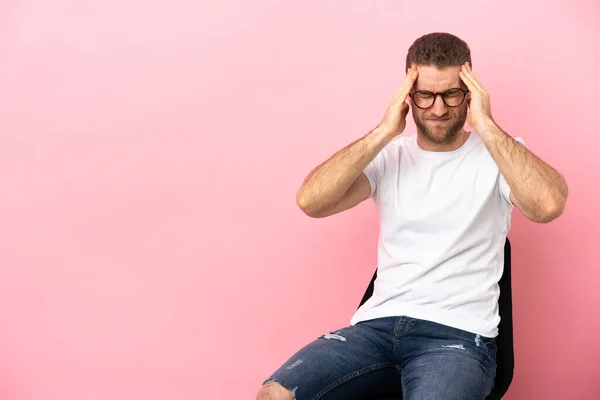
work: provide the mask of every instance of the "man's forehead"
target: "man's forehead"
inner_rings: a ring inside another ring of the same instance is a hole
[[[461,87],[462,85],[462,81],[459,76],[460,66],[447,67],[439,69],[433,66],[418,66],[419,75],[415,84],[417,90],[442,91],[452,88]]]

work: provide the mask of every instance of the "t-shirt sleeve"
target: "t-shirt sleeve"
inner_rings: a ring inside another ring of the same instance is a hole
[[[385,170],[385,159],[384,154],[385,148],[379,152],[371,162],[367,165],[363,171],[369,181],[371,188],[371,192],[369,197],[373,197],[376,193],[377,189]]]
[[[506,181],[506,180],[502,173],[500,173],[499,187],[500,191],[500,192],[503,197],[510,205],[514,206],[515,205],[511,202],[510,197],[511,189]],[[523,145],[525,145],[524,140],[520,137],[516,137],[515,140]]]

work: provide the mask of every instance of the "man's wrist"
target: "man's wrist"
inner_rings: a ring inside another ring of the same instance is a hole
[[[495,135],[502,133],[502,131],[493,119],[486,119],[481,125],[477,127],[477,132],[482,139],[491,139]]]
[[[383,142],[386,143],[392,140],[396,135],[388,130],[381,126],[378,126],[369,133],[368,136],[376,142],[379,143]]]

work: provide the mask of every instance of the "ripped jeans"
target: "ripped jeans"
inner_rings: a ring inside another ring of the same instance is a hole
[[[296,400],[345,400],[374,399],[380,396],[397,396],[406,400],[483,400],[492,391],[496,368],[496,340],[429,321],[406,317],[387,317],[362,322],[322,336],[301,349],[286,362],[271,376],[264,383],[275,381],[293,393]]]

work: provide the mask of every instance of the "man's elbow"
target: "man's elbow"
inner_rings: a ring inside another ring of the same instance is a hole
[[[566,204],[566,196],[560,194],[548,200],[545,203],[542,211],[538,217],[539,222],[544,223],[548,223],[556,219],[562,215],[564,211]]]
[[[321,216],[310,200],[308,195],[300,190],[297,194],[296,198],[296,202],[298,206],[302,211],[303,213],[312,218],[318,218]]]

